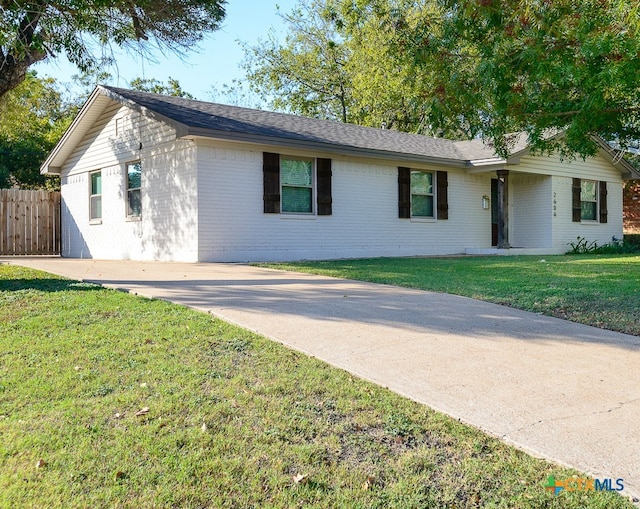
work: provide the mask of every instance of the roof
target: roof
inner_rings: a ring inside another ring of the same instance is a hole
[[[398,161],[434,163],[452,166],[500,165],[508,162],[495,154],[494,150],[481,140],[456,141],[388,130],[261,110],[252,109],[106,86],[97,86],[69,129],[44,163],[41,169],[44,173],[58,173],[61,166],[81,139],[110,101],[116,101],[142,113],[168,123],[176,129],[179,137],[200,137],[256,143],[286,147],[313,149],[345,155],[390,159]],[[527,149],[526,136],[520,136],[514,145],[513,153],[521,153]]]
[[[351,124],[262,110],[258,110],[136,91],[112,87],[102,87],[107,91],[130,102],[178,123],[187,128],[187,135],[238,139],[239,134],[257,141],[273,140],[329,148],[341,147],[375,152],[390,153],[463,162],[467,160],[465,153],[455,141],[395,131],[367,127]],[[480,157],[485,155],[484,149],[475,152]]]

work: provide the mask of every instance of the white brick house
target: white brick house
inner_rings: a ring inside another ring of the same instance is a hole
[[[179,261],[252,261],[484,253],[563,253],[578,236],[603,243],[622,236],[622,179],[639,177],[603,143],[599,155],[585,161],[562,162],[556,157],[534,157],[525,146],[516,147],[510,159],[501,159],[478,141],[458,142],[415,135],[107,87],[98,87],[43,165],[42,172],[60,175],[63,205],[63,257]]]

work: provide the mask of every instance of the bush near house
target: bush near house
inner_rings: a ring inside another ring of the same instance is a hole
[[[626,234],[622,240],[613,236],[610,242],[598,245],[597,241],[590,241],[583,237],[577,236],[576,241],[568,243],[571,249],[566,254],[631,254],[640,252],[640,243],[632,240],[634,236],[628,236]]]
[[[635,246],[637,246],[640,250],[640,234],[625,234],[624,237],[624,241],[629,244]]]

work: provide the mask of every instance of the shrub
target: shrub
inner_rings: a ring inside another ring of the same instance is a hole
[[[588,241],[583,237],[578,236],[576,242],[570,242],[571,250],[566,254],[627,254],[640,253],[640,235],[635,236],[627,236],[623,239],[619,239],[613,236],[611,242],[600,245],[597,244],[597,241]],[[628,237],[636,237],[632,239],[628,239]]]
[[[636,246],[640,249],[640,234],[625,234],[624,237],[624,242],[630,244],[628,245]]]

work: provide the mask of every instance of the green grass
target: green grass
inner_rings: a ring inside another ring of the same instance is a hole
[[[270,267],[401,286],[461,295],[629,334],[640,335],[640,255],[566,255],[555,256],[424,258],[385,258],[285,264],[269,264]]]
[[[563,492],[556,497],[543,488],[550,474],[561,480],[578,473],[535,459],[453,419],[254,334],[201,313],[161,301],[145,299],[20,268],[0,265],[0,508],[195,508],[214,507],[423,508],[427,507],[602,508],[633,507],[625,498],[606,492]],[[297,474],[306,476],[304,482],[293,481]],[[135,415],[147,406],[148,413]]]

